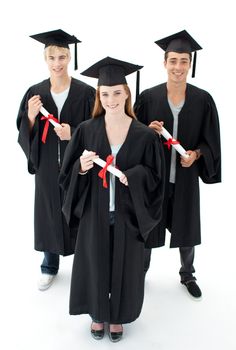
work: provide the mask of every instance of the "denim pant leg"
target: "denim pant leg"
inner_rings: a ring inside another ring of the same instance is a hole
[[[194,259],[194,255],[195,251],[194,247],[180,247],[179,249],[180,253],[181,269],[180,267],[179,273],[181,277],[181,282],[192,281],[196,280],[196,279],[193,275],[193,274],[195,271],[193,264]]]
[[[57,254],[46,252],[44,252],[44,257],[43,261],[41,265],[41,272],[44,273],[52,275],[56,275],[58,272],[59,266],[59,262],[60,256]]]

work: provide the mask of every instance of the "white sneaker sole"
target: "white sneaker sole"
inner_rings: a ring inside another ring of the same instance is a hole
[[[53,277],[48,284],[40,284],[40,281],[38,284],[38,290],[43,291],[47,290],[53,283],[55,279],[55,276],[53,276]]]

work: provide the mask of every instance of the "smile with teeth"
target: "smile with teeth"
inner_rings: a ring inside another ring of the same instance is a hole
[[[115,105],[108,105],[109,108],[113,109],[117,107],[119,105],[117,104]]]

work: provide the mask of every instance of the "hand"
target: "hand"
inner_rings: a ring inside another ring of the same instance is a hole
[[[61,127],[55,127],[54,130],[57,135],[60,139],[62,141],[67,140],[68,142],[71,138],[71,129],[69,124],[63,123],[62,122]]]
[[[36,116],[37,116],[43,104],[42,104],[41,100],[40,95],[35,95],[29,99],[28,102],[28,117],[31,123],[34,124]]]
[[[160,134],[161,133],[164,122],[163,121],[159,121],[156,120],[152,121],[149,125],[149,127],[153,129],[156,133]]]
[[[80,172],[86,172],[92,168],[93,168],[94,165],[93,160],[99,157],[95,152],[90,151],[90,152],[85,155],[81,155],[80,158]]]
[[[188,158],[181,156],[180,160],[182,167],[189,167],[194,163],[197,158],[197,155],[195,151],[189,150],[185,153],[189,154],[189,157]]]
[[[120,179],[119,177],[120,182],[124,184],[126,186],[128,186],[128,181],[127,177],[123,174],[124,175],[121,175]]]

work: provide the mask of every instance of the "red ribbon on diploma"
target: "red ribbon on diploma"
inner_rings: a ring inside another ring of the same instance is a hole
[[[114,158],[112,155],[108,155],[106,159],[106,165],[99,171],[98,176],[103,179],[103,187],[107,188],[108,187],[106,177],[107,167],[112,164],[112,162]]]
[[[46,120],[46,122],[44,126],[42,137],[42,142],[45,143],[46,143],[46,141],[49,125],[49,121],[50,119],[58,123],[59,123],[58,119],[53,116],[52,114],[48,114],[48,116],[47,117],[43,116],[42,115],[41,120]]]
[[[166,141],[168,142],[164,142],[164,145],[168,145],[167,146],[169,150],[172,144],[173,145],[179,144],[179,141],[176,140],[172,138],[170,138]]]

